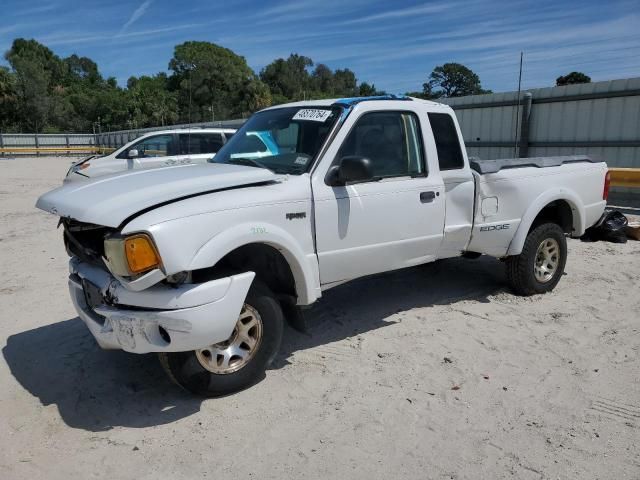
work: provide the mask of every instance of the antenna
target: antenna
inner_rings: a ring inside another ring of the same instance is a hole
[[[190,152],[191,143],[190,145],[191,124],[192,118],[191,120],[192,100],[192,72],[196,65],[192,63],[189,66],[189,86],[188,90],[189,95],[188,112],[188,120],[187,145],[187,150],[189,156]],[[178,143],[178,148],[181,149],[179,141]]]
[[[520,106],[521,81],[522,77],[523,56],[523,52],[521,50],[520,57],[519,76],[518,85],[517,100],[516,117],[516,121],[514,141],[514,157],[518,157],[519,155],[517,151],[518,147],[519,124],[520,124],[519,118]]]

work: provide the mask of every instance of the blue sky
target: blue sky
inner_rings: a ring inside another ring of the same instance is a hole
[[[525,52],[523,87],[530,88],[553,85],[556,77],[574,70],[583,71],[596,80],[640,76],[640,0],[529,1],[445,0],[418,1],[338,0],[218,1],[116,0],[3,0],[0,22],[0,51],[5,52],[15,37],[36,38],[62,57],[75,53],[97,61],[103,76],[115,76],[123,86],[130,75],[152,74],[166,69],[176,44],[189,40],[210,41],[226,47],[245,57],[256,72],[274,59],[296,52],[333,68],[351,68],[359,79],[391,92],[418,90],[436,65],[452,61],[463,63],[479,74],[484,87],[499,91],[516,90],[519,51]]]

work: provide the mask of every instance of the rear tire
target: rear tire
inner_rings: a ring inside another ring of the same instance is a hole
[[[283,332],[284,318],[280,305],[271,291],[256,278],[249,291],[235,329],[230,339],[197,351],[193,351],[158,354],[160,362],[168,375],[176,384],[193,393],[209,397],[223,396],[242,390],[256,383],[264,377],[264,372],[279,350]]]
[[[506,261],[507,278],[510,285],[517,294],[525,296],[549,292],[556,286],[563,274],[567,256],[567,247],[565,234],[559,225],[552,223],[546,223],[538,226],[529,232],[520,255],[508,257]]]

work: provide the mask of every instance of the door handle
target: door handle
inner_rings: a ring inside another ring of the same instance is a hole
[[[428,191],[424,192],[420,192],[420,201],[423,203],[428,203],[433,202],[436,196],[436,192],[432,191]]]

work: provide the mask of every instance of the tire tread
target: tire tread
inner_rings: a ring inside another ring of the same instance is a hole
[[[268,349],[262,356],[262,361],[255,364],[248,364],[237,372],[218,376],[218,381],[213,381],[216,377],[200,366],[195,370],[191,367],[191,371],[184,373],[181,366],[195,358],[194,352],[160,352],[157,356],[162,367],[172,381],[186,391],[208,397],[216,397],[233,393],[248,387],[260,380],[264,375],[265,369],[271,364],[279,349],[282,338],[284,319],[280,305],[269,288],[257,279],[255,279],[247,295],[247,299],[261,302],[270,312],[271,342]],[[264,343],[267,337],[262,337]],[[267,318],[263,317],[263,321],[267,321]]]
[[[536,227],[529,232],[525,240],[522,251],[519,255],[511,256],[506,259],[506,274],[508,282],[517,295],[528,296],[540,293],[544,293],[553,289],[558,282],[564,269],[566,258],[566,240],[563,232],[560,226],[554,223],[544,223]],[[559,271],[556,278],[541,288],[539,283],[537,283],[530,269],[529,261],[531,256],[535,256],[538,246],[543,238],[557,233],[561,237],[560,249],[564,254],[564,258],[560,259]]]

